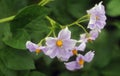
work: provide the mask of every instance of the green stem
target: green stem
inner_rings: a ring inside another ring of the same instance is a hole
[[[53,33],[54,37],[56,37],[55,32],[55,30],[54,32],[56,25],[55,27],[56,22],[52,19],[50,17],[46,16],[46,18],[50,23],[52,27],[51,29]]]
[[[82,17],[78,19],[74,22],[70,24],[66,25],[67,26],[69,27],[74,25],[78,23],[84,22],[89,20],[89,15],[86,15],[82,16]]]
[[[84,19],[89,19],[89,14],[85,15],[78,19],[77,22],[78,22]]]
[[[42,43],[45,39],[45,38],[50,36],[51,35],[53,31],[51,30],[47,35],[47,36],[40,41],[38,44],[40,47],[42,44]]]
[[[46,19],[48,19],[53,27],[57,27],[53,25],[56,25],[57,22],[48,16],[46,16]],[[60,28],[63,28],[63,26],[59,24],[58,24]]]
[[[16,16],[11,16],[6,18],[0,19],[0,23],[2,23],[10,21],[14,19],[15,17]]]
[[[77,25],[83,29],[85,33],[89,34],[88,33],[87,30],[80,24],[76,23],[76,25]]]
[[[48,16],[46,16],[46,18],[50,23],[52,26],[53,27],[54,27],[55,21]]]
[[[85,19],[80,21],[77,23],[81,23],[89,20],[90,19]]]
[[[74,22],[65,26],[70,27],[76,24],[77,22],[76,21]]]
[[[43,6],[50,2],[50,1],[54,1],[52,0],[43,0],[39,2],[38,5]]]
[[[56,37],[55,31],[53,29],[53,36]]]

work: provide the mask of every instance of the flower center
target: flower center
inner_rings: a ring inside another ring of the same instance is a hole
[[[36,54],[38,54],[42,51],[39,49],[37,49],[35,50]]]
[[[64,44],[63,43],[62,40],[57,40],[56,43],[57,46],[60,47]]]
[[[84,64],[84,60],[81,58],[78,63],[80,64],[78,65],[83,65]]]
[[[88,42],[92,42],[92,38],[91,40],[90,36],[91,38],[90,34],[87,34],[86,37]]]
[[[99,20],[99,18],[100,17],[96,16],[96,20]]]
[[[77,55],[78,54],[76,49],[72,50],[73,55]]]
[[[89,38],[87,41],[92,43],[92,39]]]

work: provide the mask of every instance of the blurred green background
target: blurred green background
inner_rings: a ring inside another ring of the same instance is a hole
[[[55,0],[50,2],[43,7],[40,7],[36,5],[41,1],[39,0],[0,0],[0,19],[14,15],[16,15],[15,19],[13,21],[2,23],[0,23],[0,76],[120,76],[120,3],[119,5],[120,0],[103,0],[103,5],[105,5],[107,20],[107,24],[100,34],[98,38],[92,43],[88,43],[87,46],[86,52],[90,50],[95,50],[95,56],[92,62],[90,63],[86,63],[83,69],[72,72],[67,70],[66,69],[63,63],[64,62],[61,62],[57,59],[51,59],[47,56],[41,53],[40,54],[36,56],[35,53],[30,53],[25,47],[25,43],[27,40],[31,40],[36,43],[38,43],[41,39],[45,37],[50,30],[50,25],[49,21],[45,19],[46,14],[47,15],[49,16],[57,22],[56,26],[58,23],[64,25],[69,24],[86,14],[86,10],[92,8],[95,4],[100,2],[100,0]],[[76,27],[71,27],[70,29],[72,32],[72,37],[76,39],[79,39],[79,33],[83,33],[82,29],[75,26]],[[88,23],[83,23],[84,27],[86,27]],[[55,27],[58,29],[59,31],[59,27]]]

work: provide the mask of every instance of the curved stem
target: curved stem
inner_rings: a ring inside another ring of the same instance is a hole
[[[89,14],[85,15],[78,19],[74,22],[70,24],[66,25],[67,26],[69,27],[74,25],[78,23],[78,24],[82,22],[88,21],[89,19],[89,15],[87,15]]]
[[[55,31],[53,29],[53,36],[56,37]]]
[[[65,26],[70,27],[76,24],[77,22],[76,21],[74,22]]]
[[[55,26],[53,26],[57,24],[57,22],[48,16],[46,16],[46,19],[48,19],[53,27],[57,27]],[[58,24],[60,28],[63,28],[63,26],[59,24]]]
[[[77,25],[83,29],[85,33],[89,34],[88,33],[87,30],[80,24],[76,23],[76,25]]]
[[[53,31],[51,30],[47,35],[47,36],[40,41],[38,44],[40,47],[42,43],[45,39],[45,38],[50,36],[51,35]]]
[[[38,44],[38,46],[41,46],[43,41],[46,39],[44,37]]]
[[[90,19],[85,19],[78,22],[79,23],[84,22],[89,20]]]
[[[0,19],[0,23],[7,22],[12,20],[16,17],[15,16],[11,16],[6,18]]]
[[[54,1],[52,0],[43,0],[39,2],[38,5],[43,6],[50,2],[50,1]]]
[[[89,19],[89,14],[85,15],[78,19],[77,22],[78,22],[84,19]]]

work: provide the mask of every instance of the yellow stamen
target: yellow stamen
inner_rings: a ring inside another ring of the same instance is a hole
[[[77,55],[78,53],[76,49],[72,50],[73,55]]]
[[[60,47],[64,44],[63,43],[62,40],[57,40],[56,43],[57,46]]]
[[[88,39],[87,41],[92,43],[93,40],[92,39]]]
[[[83,65],[84,64],[84,60],[82,59],[79,60],[79,65]]]
[[[38,54],[42,51],[39,49],[37,49],[35,50],[36,54]]]

